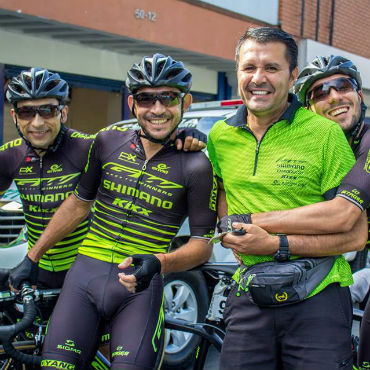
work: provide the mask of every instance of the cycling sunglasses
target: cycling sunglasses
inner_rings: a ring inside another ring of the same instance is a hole
[[[45,104],[47,105],[33,106],[24,106],[15,108],[16,113],[19,118],[25,120],[29,120],[33,119],[36,115],[38,113],[41,117],[45,119],[49,119],[54,117],[57,116],[63,107],[62,105],[57,105]]]
[[[357,91],[358,87],[356,81],[351,78],[340,77],[335,79],[325,82],[317,86],[312,90],[307,93],[307,102],[310,104],[318,102],[326,99],[330,93],[330,89],[333,88],[338,92],[343,94],[347,93],[351,91]]]
[[[169,91],[166,92],[158,93],[159,94],[147,93],[142,93],[134,94],[133,97],[138,106],[144,108],[149,108],[153,105],[158,101],[166,107],[172,107],[180,104],[181,99],[186,95],[183,93]]]

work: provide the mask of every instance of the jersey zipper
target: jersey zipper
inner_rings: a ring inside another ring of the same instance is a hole
[[[274,124],[270,126],[269,126],[259,141],[258,140],[254,134],[252,130],[251,131],[249,127],[243,127],[243,129],[244,129],[252,134],[256,141],[255,158],[254,163],[253,176],[257,175],[256,174],[258,161],[258,158],[260,150],[260,146],[263,139],[269,130]]]

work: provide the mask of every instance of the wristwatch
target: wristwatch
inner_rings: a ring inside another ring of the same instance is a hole
[[[286,234],[277,234],[278,238],[279,236],[280,243],[278,251],[273,256],[275,260],[279,262],[283,262],[288,260],[290,259],[289,244],[288,239]]]

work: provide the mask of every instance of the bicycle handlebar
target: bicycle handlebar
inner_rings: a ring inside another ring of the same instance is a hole
[[[5,353],[12,358],[22,363],[35,367],[39,367],[41,363],[41,357],[36,356],[23,353],[15,348],[12,342],[14,337],[32,325],[37,315],[37,310],[35,300],[42,298],[48,298],[56,296],[60,293],[60,289],[56,289],[38,290],[34,291],[31,287],[29,283],[23,283],[19,294],[12,294],[2,299],[7,302],[11,301],[15,302],[18,296],[20,295],[24,310],[22,319],[15,324],[4,326],[0,326],[0,343],[1,341]]]
[[[165,328],[175,330],[192,333],[204,338],[209,342],[214,345],[217,350],[221,352],[222,343],[225,332],[216,326],[204,323],[191,323],[186,321],[173,318],[165,315]],[[212,334],[206,331],[204,327],[209,327],[213,329],[214,333]]]

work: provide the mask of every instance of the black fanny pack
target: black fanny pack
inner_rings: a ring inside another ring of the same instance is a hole
[[[305,299],[329,273],[336,259],[335,255],[330,257],[316,258],[301,258],[284,262],[267,262],[261,263],[251,266],[242,265],[240,269],[239,286],[239,290],[243,290],[248,293],[251,300],[256,304],[262,307],[281,306],[297,303]]]

